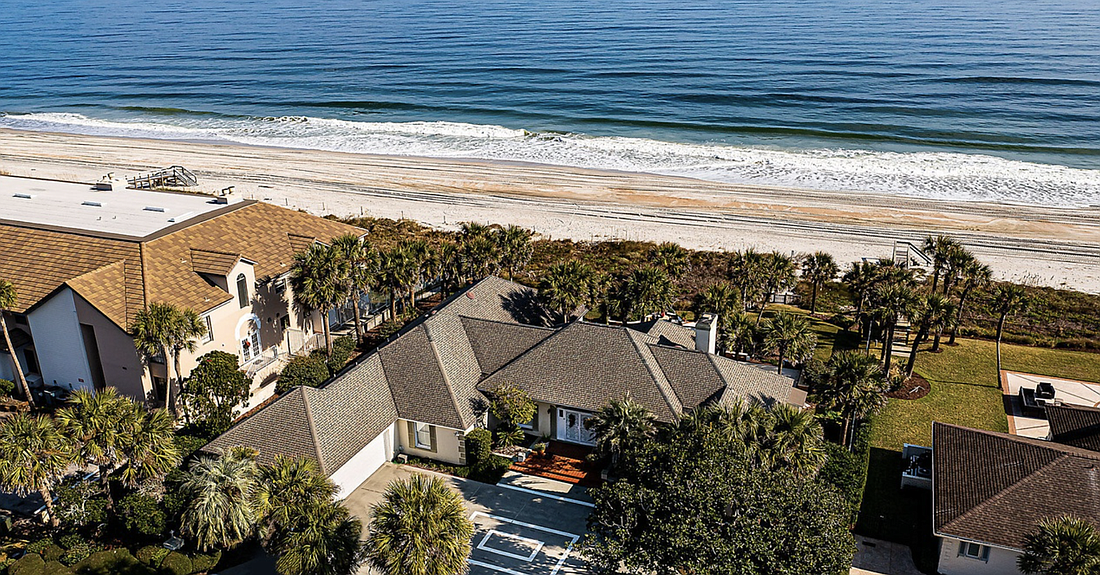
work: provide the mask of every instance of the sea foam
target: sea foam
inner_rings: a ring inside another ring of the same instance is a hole
[[[1019,161],[987,155],[946,152],[894,152],[848,149],[782,149],[757,146],[675,143],[642,138],[530,132],[501,126],[446,122],[366,122],[298,116],[256,118],[162,117],[120,120],[97,119],[72,112],[0,115],[0,126],[18,129],[177,140],[194,140],[348,152],[431,157],[522,161],[566,166],[678,175],[729,183],[771,185],[832,191],[855,191],[960,201],[991,201],[1021,204],[1076,207],[1100,204],[1100,171]]]

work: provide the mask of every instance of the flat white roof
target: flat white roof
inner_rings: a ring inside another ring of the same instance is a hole
[[[173,225],[221,208],[225,205],[216,203],[211,196],[185,194],[124,188],[125,182],[114,181],[111,191],[97,191],[89,184],[74,183],[5,176],[0,176],[0,220],[4,220],[142,238]]]

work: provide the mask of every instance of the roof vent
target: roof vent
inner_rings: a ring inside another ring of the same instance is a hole
[[[165,212],[165,208],[161,207],[153,206],[145,206],[147,207],[143,207],[144,211],[156,212],[160,212],[161,213]]]
[[[85,201],[80,204],[84,206],[97,207],[101,207],[104,205],[100,202],[94,201]]]
[[[22,193],[16,193],[12,195],[14,198],[27,199],[32,199],[34,196],[30,194]]]

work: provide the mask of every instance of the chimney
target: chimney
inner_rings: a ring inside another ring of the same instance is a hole
[[[715,314],[711,313],[704,313],[697,321],[695,325],[695,344],[696,350],[712,354],[716,353],[717,329],[717,318]]]

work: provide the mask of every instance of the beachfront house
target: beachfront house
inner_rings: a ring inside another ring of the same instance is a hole
[[[280,368],[287,354],[323,344],[315,334],[322,332],[322,317],[297,307],[288,280],[294,255],[316,241],[325,242],[344,233],[363,233],[357,228],[257,201],[235,201],[203,195],[129,189],[96,189],[84,184],[1,176],[0,191],[0,278],[13,282],[19,298],[8,319],[14,350],[0,349],[0,378],[15,380],[8,355],[14,352],[33,387],[101,389],[110,385],[126,395],[156,403],[166,398],[166,358],[157,357],[148,362],[138,353],[129,332],[136,313],[151,302],[166,302],[197,311],[208,330],[193,353],[183,352],[181,370],[186,376],[199,356],[216,349],[236,355],[257,386]]]
[[[746,398],[764,403],[787,402],[803,406],[806,393],[794,387],[793,380],[768,369],[713,355],[713,325],[705,324],[702,333],[662,320],[632,327],[598,325],[579,320],[549,328],[534,289],[491,276],[454,295],[412,323],[376,351],[362,357],[321,388],[296,388],[242,421],[205,447],[211,454],[240,444],[257,449],[262,462],[281,455],[314,457],[346,496],[385,462],[402,453],[460,465],[466,464],[465,437],[474,428],[490,425],[487,410],[491,390],[502,383],[524,388],[538,403],[538,415],[526,426],[531,433],[574,444],[593,444],[583,421],[611,400],[629,395],[665,422],[675,421],[682,413],[707,402]],[[698,338],[704,350],[694,349]]]
[[[1081,443],[1073,445],[938,423],[933,426],[933,511],[934,533],[939,541],[938,572],[944,575],[999,575],[1020,573],[1016,566],[1017,559],[1023,552],[1024,539],[1044,519],[1072,515],[1100,525],[1100,452],[1075,445],[1095,445],[1100,434],[1096,424],[1100,410],[1065,406],[1058,416],[1063,423],[1060,431]]]

